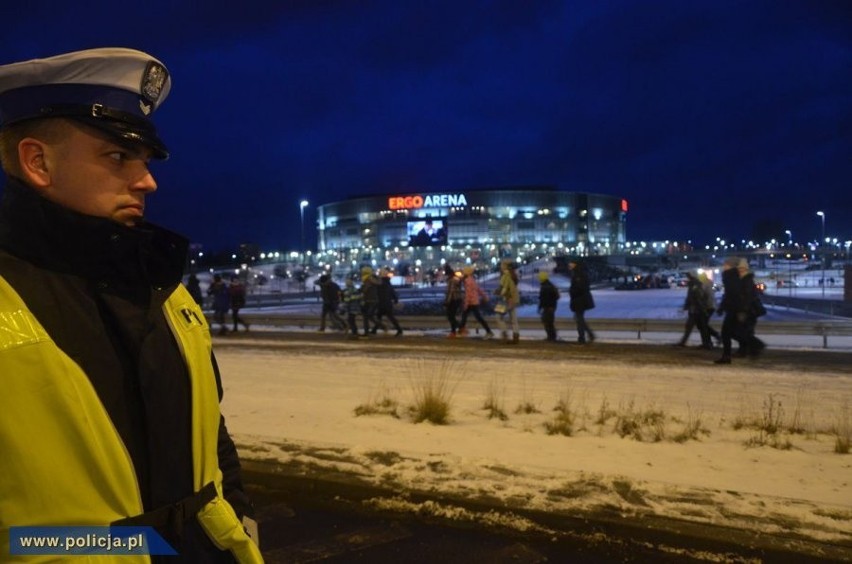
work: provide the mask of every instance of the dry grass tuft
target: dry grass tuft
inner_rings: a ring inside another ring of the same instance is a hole
[[[784,422],[785,411],[782,402],[773,394],[769,394],[767,398],[763,402],[763,408],[759,417],[752,426],[758,433],[749,438],[745,444],[748,446],[767,446],[782,450],[791,450],[793,446],[788,436],[782,436],[785,427]]]
[[[548,435],[556,435],[573,436],[575,429],[576,414],[572,405],[572,393],[569,388],[560,398],[553,410],[556,414],[551,420],[544,423],[545,429]]]
[[[835,430],[835,445],[834,452],[840,454],[850,454],[850,442],[852,442],[852,415],[850,415],[850,407],[848,401],[844,401]]]
[[[489,384],[486,393],[486,399],[482,408],[488,411],[488,419],[498,419],[501,421],[507,421],[509,418],[505,411],[505,388],[498,387],[496,381],[492,380]]]
[[[371,398],[365,403],[357,406],[354,411],[356,416],[377,415],[388,415],[394,418],[400,418],[398,411],[399,405],[398,401],[392,397],[392,395],[387,388],[383,388],[380,392]]]
[[[410,377],[414,399],[409,411],[413,422],[418,423],[426,421],[439,425],[449,424],[452,398],[459,381],[458,373],[460,374],[458,363],[452,360],[444,360],[438,366],[437,370],[422,360],[418,360],[410,369]]]
[[[637,410],[632,400],[625,406],[620,404],[613,431],[622,438],[629,437],[642,442],[661,442],[665,437],[665,430],[666,418],[665,414],[661,409],[647,408],[643,410]]]
[[[703,424],[701,414],[693,411],[691,405],[687,404],[687,419],[684,423],[683,429],[671,437],[671,440],[677,443],[684,443],[690,440],[700,440],[700,435],[709,436],[710,432]]]

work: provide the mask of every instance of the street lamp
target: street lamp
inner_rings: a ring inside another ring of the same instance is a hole
[[[788,237],[788,246],[792,246],[792,234],[790,230],[785,230],[785,233]]]
[[[824,251],[822,248],[825,241],[825,214],[822,210],[815,213],[821,217],[822,229],[822,237],[820,243],[820,251],[823,251],[821,259],[822,259],[822,279],[821,283],[822,289],[822,294],[823,300],[825,297],[825,288],[826,284],[825,275],[825,256]]]
[[[303,262],[304,264],[305,244],[304,221],[304,210],[310,203],[306,200],[300,200],[300,218],[301,240],[301,246],[300,250],[303,255]]]

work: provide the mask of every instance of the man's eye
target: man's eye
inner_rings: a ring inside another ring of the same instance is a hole
[[[108,156],[112,159],[119,162],[127,160],[128,156],[126,152],[115,151],[117,152],[111,152]]]

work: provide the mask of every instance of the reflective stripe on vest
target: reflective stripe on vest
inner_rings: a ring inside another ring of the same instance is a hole
[[[199,521],[213,542],[221,549],[231,551],[240,562],[263,562],[262,556],[257,546],[248,536],[230,504],[225,501],[222,492],[222,474],[218,465],[218,433],[220,416],[218,392],[211,361],[212,346],[209,327],[199,306],[183,286],[179,285],[164,306],[167,318],[191,373],[193,415],[192,428],[194,489],[198,491],[212,480],[217,488],[217,497],[205,506],[198,514]]]
[[[0,560],[9,557],[9,526],[104,526],[113,521],[144,512],[130,455],[84,371],[56,345],[13,288],[0,276],[0,371],[3,392],[0,396],[0,516]],[[217,451],[219,416],[217,387],[210,359],[211,346],[208,327],[201,311],[181,284],[163,307],[189,368],[192,391],[193,475],[196,490],[213,480],[219,495],[199,512],[199,521],[217,547],[232,551],[240,562],[262,562],[258,548],[246,535],[232,508],[223,498]],[[147,556],[121,556],[121,563],[151,562]],[[25,562],[49,561],[28,555]],[[104,557],[93,557],[93,561],[105,562]]]

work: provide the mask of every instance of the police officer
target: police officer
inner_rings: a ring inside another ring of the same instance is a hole
[[[154,526],[180,554],[169,562],[262,561],[257,545],[249,537],[251,506],[242,488],[237,453],[220,414],[221,382],[212,354],[209,328],[197,303],[180,283],[187,249],[186,239],[144,220],[146,198],[158,188],[148,168],[149,161],[169,156],[150,118],[168,95],[171,83],[166,66],[143,51],[107,47],[0,66],[0,158],[7,180],[0,208],[0,374],[3,379],[0,410],[0,561],[9,557],[9,527],[21,525],[107,526],[111,524]]]

